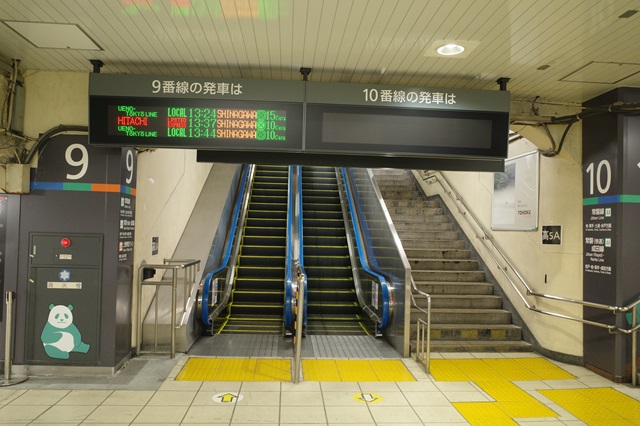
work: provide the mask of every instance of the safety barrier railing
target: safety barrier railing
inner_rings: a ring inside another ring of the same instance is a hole
[[[138,355],[147,353],[162,354],[169,353],[171,358],[175,358],[176,346],[177,291],[179,282],[181,280],[184,288],[191,288],[195,283],[195,277],[199,268],[200,260],[187,260],[165,259],[163,264],[142,264],[138,270],[138,319],[136,353]],[[154,321],[154,326],[153,351],[141,351],[142,342],[143,322],[144,318],[142,314],[142,299],[143,287],[155,286],[153,301],[155,314]],[[158,351],[159,308],[159,291],[162,287],[171,289],[170,334],[170,351]],[[164,270],[161,280],[156,281],[151,281],[157,270]],[[185,297],[182,309],[182,316],[186,311],[187,301]],[[179,272],[183,272],[181,278],[179,276]]]
[[[606,329],[611,333],[632,334],[632,382],[635,387],[638,380],[637,376],[636,335],[640,326],[637,322],[637,307],[640,303],[640,299],[626,306],[620,307],[542,293],[533,290],[527,283],[492,236],[482,224],[479,219],[456,190],[447,177],[441,172],[428,173],[423,171],[420,175],[424,181],[437,182],[442,188],[447,196],[456,204],[461,205],[464,210],[458,210],[462,217],[485,247],[487,251],[511,286],[522,301],[525,307],[530,310],[538,313],[581,323],[600,328]],[[626,329],[614,325],[592,321],[582,318],[541,309],[529,303],[524,295],[537,297],[609,311],[614,315],[632,312],[631,329]],[[508,272],[510,269],[525,290],[525,295],[513,280]]]
[[[250,165],[244,169],[240,183],[239,189],[232,216],[232,222],[227,235],[223,257],[219,265],[207,274],[202,284],[202,288],[198,303],[201,323],[206,329],[210,329],[215,319],[226,307],[232,291],[236,270],[236,264],[241,245],[241,238],[244,222],[247,214],[250,198],[250,194],[255,173],[255,165]],[[219,290],[219,278],[225,274],[225,289]]]

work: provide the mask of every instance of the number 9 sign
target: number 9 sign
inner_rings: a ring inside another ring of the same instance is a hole
[[[82,178],[86,173],[88,169],[89,163],[89,154],[86,147],[83,144],[75,143],[68,146],[65,152],[65,159],[68,165],[75,168],[80,166],[80,170],[74,174],[70,173],[66,174],[66,178],[70,180],[78,180]],[[80,158],[77,157],[77,152],[81,153],[80,154]]]

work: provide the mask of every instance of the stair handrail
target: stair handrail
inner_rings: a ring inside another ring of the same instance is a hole
[[[220,265],[216,268],[207,274],[203,282],[201,309],[201,320],[205,327],[210,327],[215,319],[226,306],[229,300],[232,291],[236,270],[236,264],[241,245],[241,238],[248,209],[253,182],[255,174],[255,165],[253,164],[245,168],[240,185],[240,192],[234,208],[233,222],[228,234],[224,256]],[[209,311],[209,296],[213,280],[220,276],[224,272],[226,272],[225,287],[222,296],[211,313]]]
[[[301,166],[289,166],[288,193],[287,222],[286,253],[285,278],[284,322],[285,334],[290,336],[294,331],[296,318],[300,311],[295,309],[296,304],[301,305],[297,301],[298,293],[302,279],[306,284],[306,274],[304,268],[303,243],[303,223],[302,200],[302,177]],[[303,325],[306,329],[306,303],[303,304],[302,315]],[[304,297],[304,303],[307,296],[305,291]]]
[[[535,291],[529,286],[498,244],[482,224],[443,172],[436,172],[420,171],[420,175],[424,181],[433,180],[439,184],[447,195],[454,203],[459,202],[466,211],[459,211],[476,235],[482,242],[500,270],[529,310],[551,316],[578,322],[597,327],[606,329],[611,333],[632,334],[632,385],[637,386],[637,359],[635,355],[636,347],[636,335],[640,327],[637,321],[637,307],[640,303],[640,298],[625,306],[614,306],[565,297],[546,294]],[[529,304],[520,290],[507,272],[510,267],[518,279],[526,289],[526,295],[569,303],[577,304],[593,308],[611,311],[615,315],[632,311],[633,322],[628,330],[611,324],[605,324],[555,312],[543,310]],[[487,239],[509,267],[503,267],[486,243]],[[467,216],[471,216],[477,228],[481,229],[482,235],[478,235],[474,226]],[[450,187],[448,190],[437,175]]]
[[[611,333],[620,332],[628,334],[638,330],[618,328],[614,325],[604,324],[580,318],[554,312],[542,310],[529,303],[516,284],[507,273],[509,267],[525,288],[528,295],[586,306],[610,311],[614,314],[627,313],[640,304],[640,299],[622,307],[603,304],[541,293],[534,290],[529,286],[499,245],[482,224],[473,211],[459,194],[446,176],[441,172],[428,173],[424,172],[420,174],[424,181],[432,180],[440,184],[444,191],[453,201],[461,204],[466,211],[459,210],[460,214],[474,231],[477,226],[481,231],[481,236],[476,232],[476,238],[480,239],[488,249],[486,241],[489,241],[495,250],[506,264],[508,268],[501,265],[500,261],[494,254],[492,250],[486,250],[490,255],[528,309],[544,314],[580,322],[602,328],[608,329]],[[442,182],[446,182],[449,187],[448,190]],[[472,218],[475,224],[469,220],[468,215]]]
[[[382,296],[382,314],[377,325],[378,331],[387,327],[390,318],[392,305],[390,301],[390,286],[387,278],[383,275],[383,271],[376,269],[378,266],[373,253],[369,252],[370,246],[370,241],[365,241],[363,233],[366,229],[366,219],[361,211],[361,201],[357,193],[357,189],[351,180],[351,175],[345,167],[341,169],[345,185],[346,192],[350,215],[353,225],[357,249],[363,270],[371,276],[376,278],[380,284],[380,289]],[[363,307],[367,305],[365,300],[364,303]],[[370,254],[374,258],[369,258]]]

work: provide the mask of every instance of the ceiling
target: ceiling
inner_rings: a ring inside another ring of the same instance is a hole
[[[0,21],[76,24],[101,50],[36,47],[4,23],[0,23],[0,55],[4,60],[19,59],[22,69],[39,70],[92,71],[91,58],[104,61],[103,73],[289,80],[300,80],[299,67],[311,67],[310,80],[315,81],[497,90],[496,78],[508,77],[512,98],[572,104],[581,102],[617,87],[640,86],[640,13],[627,12],[640,10],[640,0],[258,0],[1,0]],[[461,40],[474,48],[463,57],[438,57],[431,53],[435,42]]]

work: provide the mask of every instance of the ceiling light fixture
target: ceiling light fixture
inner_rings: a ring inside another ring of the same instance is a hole
[[[461,54],[466,49],[461,45],[453,43],[450,43],[445,45],[441,46],[436,49],[437,53],[444,56],[452,56]]]

